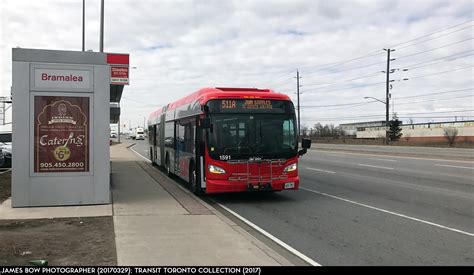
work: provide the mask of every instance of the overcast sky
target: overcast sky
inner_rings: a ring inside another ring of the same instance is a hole
[[[411,118],[416,122],[470,119],[474,119],[473,92],[473,57],[474,51],[473,2],[469,0],[365,1],[309,1],[203,0],[199,1],[105,0],[105,37],[104,48],[106,52],[129,53],[131,65],[130,85],[125,87],[122,100],[122,124],[137,126],[156,108],[178,99],[202,87],[248,87],[269,88],[290,95],[296,104],[296,68],[300,71],[302,123],[310,127],[318,122],[334,124],[385,119],[385,104],[363,97],[372,97],[385,100],[385,75],[387,55],[383,48],[393,48],[391,68],[396,69],[392,75],[392,105],[405,124]],[[57,0],[2,0],[0,12],[0,49],[0,96],[10,95],[11,81],[11,51],[12,47],[64,50],[81,50],[82,28],[82,0],[61,1]],[[86,49],[99,51],[99,28],[100,0],[86,0]]]

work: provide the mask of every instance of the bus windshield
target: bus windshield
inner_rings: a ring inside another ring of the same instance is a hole
[[[212,131],[209,131],[208,138],[208,148],[210,156],[215,159],[224,160],[247,159],[251,157],[256,157],[264,159],[271,158],[287,158],[294,157],[297,152],[297,140],[294,114],[211,114]]]

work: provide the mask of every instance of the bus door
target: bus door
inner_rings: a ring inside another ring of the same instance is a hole
[[[194,158],[195,150],[195,129],[196,125],[194,119],[191,120],[187,119],[185,120],[180,120],[176,125],[176,133],[177,141],[176,150],[177,166],[179,171],[175,172],[180,175],[181,178],[188,180],[191,172],[190,169],[194,169],[195,165]]]
[[[157,136],[158,142],[158,147],[160,148],[156,149],[159,151],[157,155],[157,161],[159,161],[158,165],[164,166],[165,160],[165,116],[163,113],[160,118],[160,126],[157,133],[158,137]]]
[[[195,153],[196,167],[195,165],[196,173],[196,179],[198,184],[200,184],[201,188],[206,189],[205,176],[205,157],[204,159],[206,147],[205,143],[206,137],[206,129],[202,128],[199,121],[199,117],[198,116],[196,123],[198,126],[195,127]]]

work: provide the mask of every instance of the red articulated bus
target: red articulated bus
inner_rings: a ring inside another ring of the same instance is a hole
[[[302,144],[303,149],[298,152],[298,139],[294,105],[288,96],[266,89],[242,88],[203,88],[150,114],[148,122],[149,140],[149,154],[152,164],[164,167],[168,175],[174,174],[188,182],[191,190],[197,194],[267,190],[271,191],[294,190],[299,188],[298,167],[298,157],[304,154],[311,143],[309,139],[303,139]]]

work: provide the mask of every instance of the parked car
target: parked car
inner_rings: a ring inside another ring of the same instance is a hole
[[[0,132],[0,168],[10,168],[12,163],[12,133],[10,132]]]
[[[11,143],[6,143],[0,142],[0,168],[9,168],[11,167],[12,155],[12,147]]]

